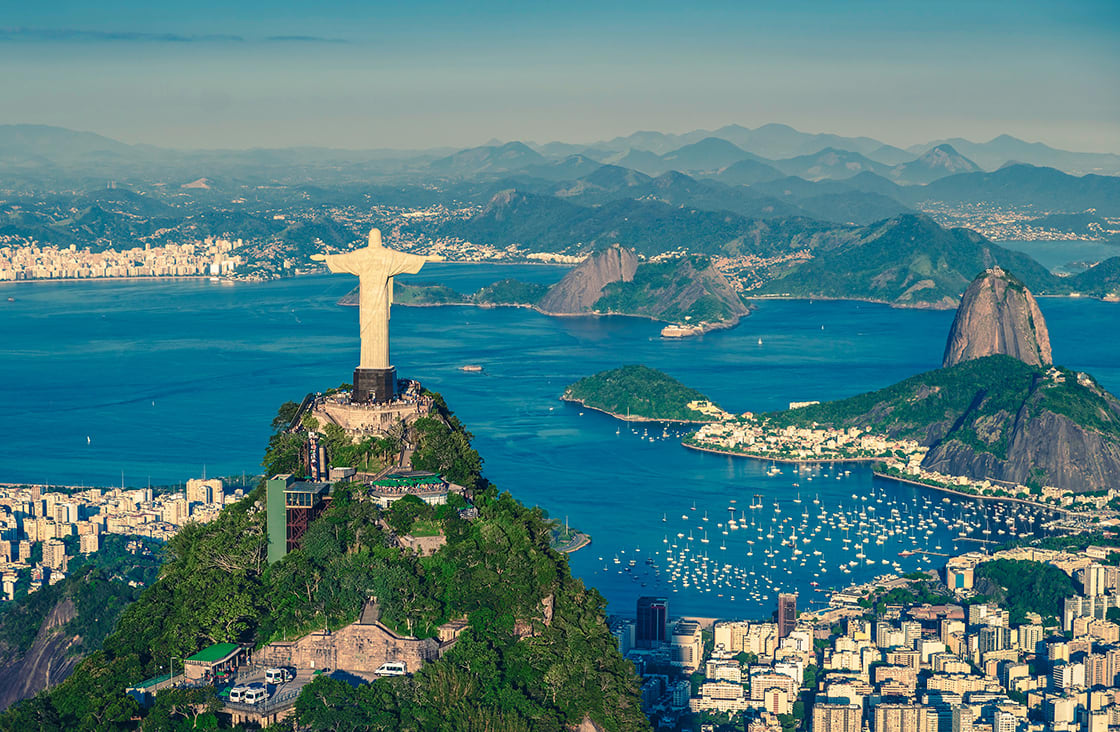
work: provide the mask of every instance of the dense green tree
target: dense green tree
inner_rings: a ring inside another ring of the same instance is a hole
[[[1064,599],[1077,594],[1072,581],[1065,572],[1049,564],[1027,560],[998,559],[978,565],[975,571],[975,588],[978,602],[992,601],[1008,609],[1012,626],[1025,622],[1027,613],[1037,613],[1045,618],[1061,617]]]

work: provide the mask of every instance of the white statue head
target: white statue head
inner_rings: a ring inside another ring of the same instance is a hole
[[[369,241],[368,246],[372,248],[383,248],[382,238],[380,230],[377,228],[372,228],[369,234]]]

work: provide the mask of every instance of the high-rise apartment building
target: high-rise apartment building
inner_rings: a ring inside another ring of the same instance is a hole
[[[797,597],[796,593],[780,593],[778,597],[778,609],[777,613],[778,631],[779,638],[786,638],[796,625],[797,614],[796,603]]]
[[[818,703],[813,706],[812,721],[812,732],[861,732],[862,707],[854,704],[838,704]]]
[[[636,646],[640,648],[650,648],[662,645],[667,641],[666,630],[668,619],[668,599],[661,597],[640,597],[637,601],[637,616],[635,636]]]

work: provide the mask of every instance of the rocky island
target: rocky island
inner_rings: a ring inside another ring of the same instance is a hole
[[[598,373],[580,380],[567,388],[560,398],[565,401],[574,402],[626,421],[649,421],[697,423],[714,421],[726,415],[701,393],[686,386],[674,378],[660,371],[641,365],[632,365]]]

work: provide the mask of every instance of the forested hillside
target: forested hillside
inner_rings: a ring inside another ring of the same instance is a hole
[[[214,642],[239,642],[258,646],[325,627],[336,628],[354,621],[368,597],[379,597],[382,622],[401,633],[431,638],[447,620],[465,617],[470,623],[447,655],[406,678],[384,679],[352,691],[324,679],[306,687],[298,703],[299,720],[314,729],[335,729],[334,718],[361,719],[361,728],[389,730],[564,730],[589,718],[608,730],[644,729],[633,666],[622,659],[604,621],[604,599],[571,576],[565,556],[549,549],[551,527],[539,509],[528,509],[490,484],[481,475],[481,459],[470,445],[470,435],[436,394],[437,416],[418,422],[414,467],[441,471],[467,488],[480,516],[472,520],[461,519],[455,502],[436,508],[405,498],[384,514],[352,484],[336,484],[330,508],[310,526],[302,547],[271,566],[267,562],[263,487],[223,511],[214,523],[189,525],[169,542],[161,578],[125,611],[113,635],[62,684],[0,715],[0,729],[131,729],[145,712],[123,693],[126,686],[158,674],[170,657],[184,657]],[[408,531],[418,521],[437,524],[448,544],[431,557],[421,557],[396,545],[391,535]],[[274,438],[265,461],[273,467],[290,460],[294,442]],[[158,714],[184,719],[194,713],[186,704],[177,712],[157,704]],[[514,634],[515,623],[533,630],[529,636]],[[552,598],[552,620],[547,622],[546,598]],[[209,724],[223,719],[207,712]]]

